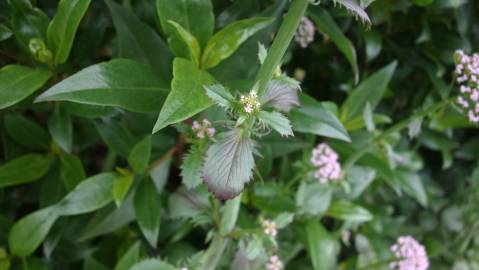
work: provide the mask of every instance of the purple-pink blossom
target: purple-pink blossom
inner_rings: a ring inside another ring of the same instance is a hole
[[[314,175],[315,178],[319,180],[320,183],[326,183],[330,181],[335,181],[340,179],[341,175],[341,166],[338,160],[338,155],[330,146],[325,143],[322,143],[312,150],[312,155],[310,161],[316,168]]]
[[[406,270],[424,270],[428,269],[429,265],[429,260],[425,248],[412,237],[410,236],[401,236],[394,245],[391,246],[391,251],[397,259],[397,261],[391,263],[390,266],[391,269]]]
[[[266,265],[266,269],[269,270],[281,270],[284,268],[283,264],[279,258],[278,256],[274,255],[270,257],[268,262]]]
[[[309,44],[313,42],[315,34],[315,29],[314,25],[307,17],[303,17],[295,35],[295,40],[302,48],[306,48]]]
[[[457,99],[457,103],[464,109],[469,120],[474,123],[479,123],[479,54],[467,55],[461,50],[457,50],[455,54],[455,58],[456,64],[455,72],[457,76],[457,81],[460,85],[460,91],[459,95]]]
[[[277,227],[275,222],[270,220],[265,219],[262,223],[263,230],[266,235],[274,237],[277,235]]]
[[[206,118],[202,120],[201,123],[195,120],[196,121],[193,121],[192,129],[196,134],[197,137],[201,139],[203,139],[207,136],[208,138],[212,138],[215,135],[216,131],[214,127],[212,127],[211,122],[207,119]]]

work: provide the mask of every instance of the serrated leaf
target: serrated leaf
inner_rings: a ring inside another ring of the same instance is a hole
[[[144,173],[147,167],[150,160],[151,154],[151,136],[147,136],[142,140],[135,145],[129,154],[128,159],[128,161],[135,173],[139,173],[140,174]]]
[[[134,201],[134,207],[136,216],[141,230],[146,239],[150,245],[154,248],[156,248],[159,234],[160,226],[160,218],[161,204],[160,197],[153,183],[150,178],[144,178],[141,182],[135,194]]]
[[[189,50],[190,58],[196,65],[197,66],[199,66],[199,64],[201,53],[201,48],[198,42],[198,41],[190,32],[174,21],[172,20],[168,20],[168,23],[173,26],[176,31],[181,39],[187,46],[188,50]]]
[[[283,81],[277,80],[272,80],[268,86],[264,94],[261,98],[261,103],[267,106],[269,105],[280,111],[287,112],[291,110],[294,105],[298,107],[301,105],[298,94],[299,88],[294,87],[294,86]]]
[[[134,181],[134,175],[130,173],[124,174],[117,178],[113,185],[112,191],[114,200],[118,208],[122,203],[129,191]]]
[[[77,157],[73,155],[65,154],[60,154],[60,177],[67,191],[73,190],[80,182],[86,178],[86,174],[83,167],[81,160]]]
[[[202,183],[201,175],[201,171],[203,160],[203,154],[198,147],[192,146],[188,153],[185,156],[183,162],[181,166],[181,171],[182,181],[185,186],[189,189],[195,188]]]
[[[373,216],[368,210],[362,207],[352,203],[346,200],[336,200],[332,202],[330,207],[327,212],[328,216],[339,219],[352,222],[364,222],[372,220]]]
[[[224,133],[222,139],[217,143],[210,146],[206,154],[205,162],[203,168],[202,176],[210,191],[219,199],[225,200],[233,198],[240,194],[244,188],[244,184],[249,182],[252,177],[252,170],[255,164],[253,156],[254,143],[250,138],[243,135],[241,130],[236,129]]]
[[[5,163],[0,166],[0,188],[22,184],[32,182],[39,179],[45,175],[48,171],[51,163],[51,158],[37,154],[27,154],[10,161]]]
[[[203,213],[205,209],[209,208],[209,194],[207,190],[203,185],[195,189],[186,189],[185,187],[181,187],[173,193],[169,194],[168,203],[169,215],[171,219],[184,218],[193,218]]]
[[[371,21],[368,15],[364,10],[362,7],[357,4],[356,0],[333,0],[335,4],[336,3],[339,4],[353,14],[356,18],[359,17],[364,24],[371,25]]]
[[[230,108],[232,107],[235,100],[233,96],[228,89],[227,89],[223,86],[219,84],[214,84],[216,85],[204,86],[204,88],[206,91],[206,95],[217,105],[226,108]]]
[[[278,112],[274,112],[260,111],[258,115],[258,117],[261,121],[275,130],[282,136],[293,136],[293,133],[289,119],[285,117],[285,116]]]

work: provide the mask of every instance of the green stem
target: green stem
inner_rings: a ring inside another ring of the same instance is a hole
[[[294,35],[300,22],[306,11],[309,1],[310,0],[293,0],[288,12],[276,36],[265,60],[258,73],[257,80],[259,83],[259,87],[258,92],[260,97],[263,94],[269,82],[272,78],[276,67],[280,65],[282,59]]]

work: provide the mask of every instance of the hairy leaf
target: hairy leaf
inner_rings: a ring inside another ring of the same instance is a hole
[[[203,160],[203,154],[198,147],[193,146],[185,156],[183,162],[181,166],[181,171],[182,181],[185,186],[189,189],[195,188],[202,183],[201,175],[201,171]]]
[[[291,85],[279,80],[272,80],[268,86],[264,94],[261,98],[261,103],[267,105],[271,106],[278,110],[285,112],[290,112],[293,106],[301,106],[298,94],[299,89]]]
[[[258,115],[258,118],[265,124],[269,126],[275,130],[283,136],[292,136],[293,134],[293,130],[292,132],[290,121],[285,116],[278,112],[274,112],[260,111]]]
[[[226,108],[230,108],[234,105],[235,100],[233,96],[228,89],[227,89],[223,86],[219,84],[214,84],[216,85],[204,86],[204,87],[206,91],[206,95],[217,105]]]

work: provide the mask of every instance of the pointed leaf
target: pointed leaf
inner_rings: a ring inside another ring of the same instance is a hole
[[[140,174],[144,173],[147,167],[150,160],[151,152],[151,136],[147,136],[142,140],[135,145],[129,154],[128,159],[128,161],[135,173],[139,173]]]
[[[50,20],[48,16],[41,10],[32,6],[31,2],[28,0],[8,0],[10,8],[10,13],[12,29],[14,33],[15,37],[23,48],[28,51],[29,45],[30,40],[34,38],[38,38],[42,40],[46,40],[46,33],[48,25]]]
[[[187,45],[188,51],[189,49],[190,58],[198,67],[201,54],[201,49],[197,39],[189,32],[180,25],[174,21],[170,20],[169,19],[168,23],[173,26],[183,42]]]
[[[51,160],[49,157],[44,156],[36,154],[27,154],[10,161],[5,163],[0,166],[0,188],[22,184],[31,182],[41,178],[48,172],[50,166]]]
[[[134,199],[134,207],[139,226],[143,234],[150,245],[154,248],[156,248],[159,234],[160,226],[160,218],[161,204],[160,197],[153,183],[149,178],[144,178],[140,184],[136,192]]]
[[[136,263],[140,260],[141,245],[141,241],[138,241],[133,244],[121,258],[116,265],[114,269],[115,270],[128,270]]]
[[[346,200],[337,200],[333,201],[330,207],[327,212],[327,215],[331,216],[331,217],[347,221],[354,222],[363,222],[370,221],[373,217],[371,213],[366,209],[360,206],[354,204]]]
[[[356,2],[356,0],[333,0],[334,2],[339,4],[345,8],[355,16],[356,18],[359,17],[363,23],[369,26],[371,25],[371,21],[368,15],[361,6],[359,6]]]
[[[158,259],[154,259],[152,258],[150,259],[146,259],[134,265],[129,269],[131,270],[174,270],[178,269]]]
[[[130,173],[127,173],[127,174],[119,176],[113,185],[113,198],[118,208],[122,203],[130,189],[134,181],[134,175]]]
[[[294,105],[298,107],[301,105],[298,94],[299,89],[294,87],[291,85],[279,80],[272,80],[268,86],[264,94],[261,98],[261,103],[266,105],[270,105],[276,109],[285,112],[289,112]]]
[[[258,117],[261,121],[275,130],[282,136],[293,136],[293,133],[289,119],[285,117],[285,116],[278,112],[274,112],[260,111],[258,115]]]
[[[322,215],[326,212],[330,205],[332,197],[333,190],[330,186],[321,184],[318,182],[309,183],[305,182],[302,182],[299,187],[297,191],[296,198],[296,205],[298,208],[299,212],[311,215]]]
[[[60,147],[64,152],[70,153],[72,149],[73,139],[73,129],[71,119],[69,114],[61,108],[62,107],[57,106],[53,114],[49,120],[48,125],[48,129],[53,139]]]
[[[4,116],[4,122],[6,130],[8,134],[14,141],[23,146],[30,149],[35,150],[47,150],[50,148],[50,144],[51,140],[47,132],[39,125],[33,121],[19,114],[12,114]]]
[[[306,242],[306,248],[308,252],[315,270],[331,270],[336,269],[338,250],[338,244],[328,231],[324,228],[318,220],[309,220],[304,226],[304,232],[303,241]]]
[[[83,167],[81,160],[77,157],[73,155],[66,154],[62,154],[60,157],[60,177],[63,182],[65,187],[67,191],[73,190],[80,182],[86,178],[86,174]]]
[[[100,135],[104,141],[108,146],[110,148],[120,155],[124,157],[128,157],[137,140],[129,130],[121,123],[115,120],[113,120],[103,123],[96,123],[96,127]]]
[[[201,175],[201,170],[203,158],[203,154],[198,147],[193,146],[185,157],[181,166],[181,171],[182,181],[185,186],[189,189],[195,188],[202,183]]]
[[[12,35],[12,33],[10,29],[3,24],[0,24],[0,41],[6,40],[7,39],[11,37]]]
[[[204,86],[204,88],[206,91],[206,95],[217,105],[226,108],[230,108],[232,107],[235,100],[233,96],[228,89],[227,89],[223,86],[219,84],[214,84],[216,85]]]
[[[422,180],[417,173],[409,171],[403,170],[399,170],[395,175],[401,185],[402,189],[409,195],[419,202],[423,207],[427,207],[428,203],[428,199],[426,191]]]

